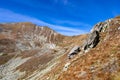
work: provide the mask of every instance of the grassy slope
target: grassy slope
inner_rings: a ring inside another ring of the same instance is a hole
[[[87,53],[82,56],[71,62],[72,63],[69,68],[68,71],[61,73],[58,79],[59,80],[120,80],[120,30],[118,30],[118,27],[120,27],[120,19],[116,19],[118,18],[114,19],[114,21],[110,23],[110,27],[109,27],[108,31],[100,34],[101,37],[100,42],[96,47],[92,49]],[[115,22],[118,21],[117,23]]]

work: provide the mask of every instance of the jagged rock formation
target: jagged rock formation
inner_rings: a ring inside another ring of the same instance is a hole
[[[110,19],[104,22],[100,22],[94,26],[90,33],[88,34],[76,36],[70,36],[72,37],[64,36],[59,34],[47,27],[43,27],[37,26],[31,23],[18,23],[0,24],[0,80],[119,80],[120,78],[120,47],[120,17],[115,17],[117,18]],[[72,59],[67,59],[70,58]]]
[[[106,20],[105,22],[101,22],[97,23],[91,30],[91,33],[95,31],[101,32],[105,32],[106,28],[109,27],[109,23],[111,23],[112,19],[108,19],[110,20]]]
[[[90,33],[87,39],[82,46],[82,50],[85,52],[88,52],[90,49],[95,47],[99,42],[100,35],[99,37],[100,33],[101,32],[105,32],[108,27],[109,27],[109,22],[110,24],[112,19],[108,19],[110,20],[106,20],[105,22],[100,22],[98,23],[92,28]]]
[[[103,28],[107,26],[107,22],[100,22],[96,24],[91,31],[91,34],[94,30],[95,31],[101,32],[103,29]]]
[[[98,44],[100,36],[99,37],[99,32],[95,30],[96,31],[94,31],[91,33],[90,34],[88,37],[88,38],[84,44],[83,45],[82,49],[86,52],[88,52],[89,49],[93,48]]]
[[[72,57],[80,52],[80,47],[78,46],[74,46],[68,55],[68,58],[71,59]]]
[[[88,37],[83,44],[78,46],[74,46],[70,52],[69,51],[68,58],[70,59],[75,55],[79,53],[81,50],[82,54],[83,52],[87,52],[92,48],[94,48],[99,42],[99,37],[100,39],[99,33],[96,29],[98,28],[95,28],[94,31],[91,32],[88,36]],[[82,46],[81,48],[80,50],[80,46]]]
[[[109,23],[110,23],[112,19],[110,19],[104,22],[100,22],[95,25],[91,30],[90,35],[89,33],[88,37],[82,45],[79,45],[79,46],[74,49],[73,47],[72,53],[71,51],[68,55],[69,59],[72,57],[74,56],[72,55],[75,55],[80,52],[80,48],[79,50],[80,46],[81,46],[81,50],[83,54],[84,51],[85,53],[89,51],[90,49],[95,47],[99,42],[100,35],[99,37],[100,32],[105,32],[105,30],[109,27]]]

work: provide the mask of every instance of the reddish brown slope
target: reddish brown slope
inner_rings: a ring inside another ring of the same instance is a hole
[[[68,71],[66,71],[60,74],[59,78],[57,79],[60,80],[120,80],[120,50],[120,18],[118,17],[114,19],[113,19],[110,24],[109,26],[110,26],[107,30],[107,31],[100,34],[101,37],[100,40],[99,44],[94,48],[92,49],[87,53],[73,61],[71,63],[70,68],[69,66]]]

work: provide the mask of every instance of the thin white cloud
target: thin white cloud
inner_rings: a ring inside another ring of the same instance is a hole
[[[53,20],[58,24],[66,24],[76,26],[86,27],[90,27],[92,26],[88,24],[83,22],[79,22],[66,20]]]
[[[68,36],[72,35],[76,35],[86,33],[86,31],[78,29],[70,28],[69,27],[56,25],[50,24],[40,20],[33,17],[31,17],[24,15],[16,13],[12,11],[6,9],[0,8],[0,22],[31,22],[35,24],[43,26],[47,26],[57,31],[62,34],[66,35],[70,35]]]
[[[70,31],[72,32],[66,31],[60,31],[61,34],[64,34],[68,36],[71,36],[83,34],[86,32],[76,31],[72,31],[74,32]]]

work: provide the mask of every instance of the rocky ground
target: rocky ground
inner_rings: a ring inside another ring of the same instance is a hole
[[[100,22],[94,26],[90,33],[88,34],[81,35],[75,36],[64,36],[47,27],[43,27],[37,26],[31,23],[26,22],[24,23],[14,23],[0,24],[0,80],[120,80],[120,49],[120,17],[118,17],[111,19],[107,20],[104,22]]]

